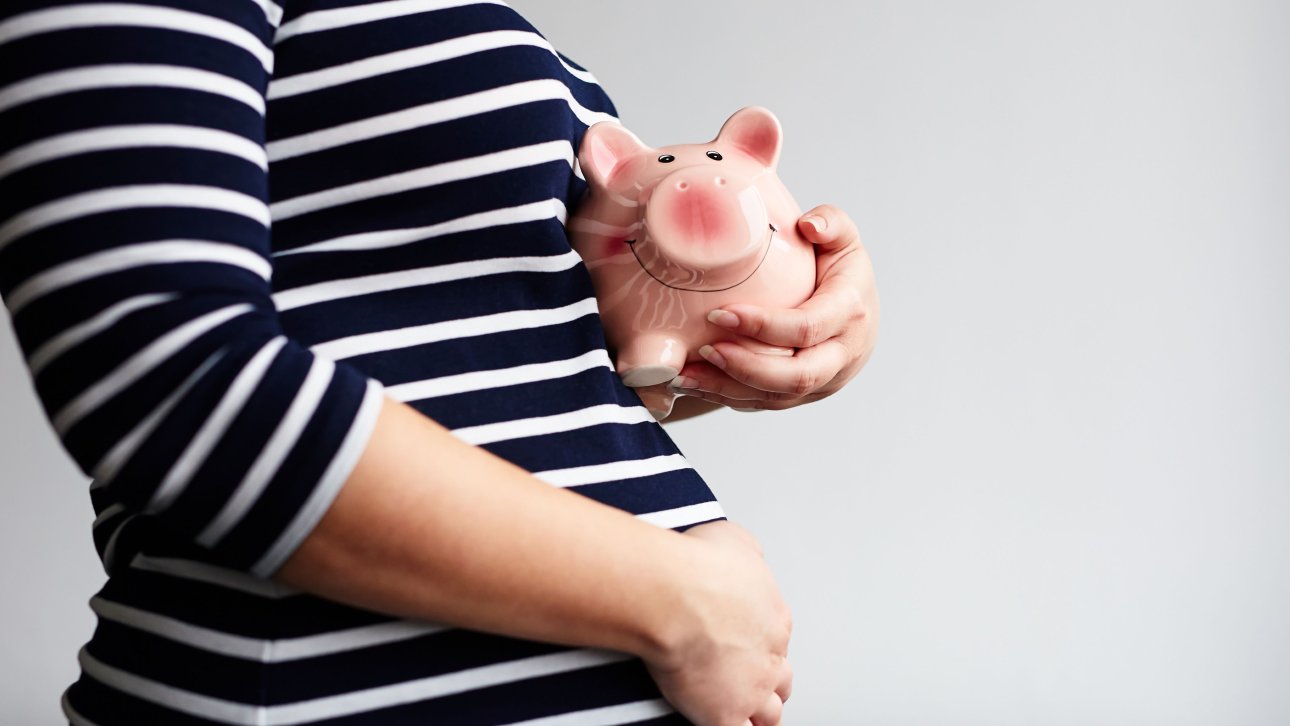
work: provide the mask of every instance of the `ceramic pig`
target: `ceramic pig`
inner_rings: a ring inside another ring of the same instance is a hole
[[[572,244],[590,271],[610,349],[616,353],[616,369],[626,385],[637,388],[648,409],[660,420],[670,412],[675,396],[663,386],[675,377],[687,361],[701,360],[697,349],[718,340],[732,340],[763,354],[792,355],[794,351],[739,336],[708,322],[707,313],[727,303],[746,303],[778,308],[795,307],[812,295],[816,281],[815,250],[798,232],[796,223],[802,212],[775,172],[783,140],[780,122],[766,109],[751,106],[734,113],[711,142],[650,148],[617,122],[599,122],[586,131],[577,159],[590,187],[567,225]]]

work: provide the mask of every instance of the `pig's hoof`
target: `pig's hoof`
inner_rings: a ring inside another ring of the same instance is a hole
[[[677,376],[680,371],[674,367],[663,365],[646,365],[637,367],[623,373],[621,377],[626,386],[636,388],[650,386],[668,382]]]

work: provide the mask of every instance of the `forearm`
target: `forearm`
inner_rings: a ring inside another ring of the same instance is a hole
[[[516,466],[452,436],[447,430],[404,404],[386,400],[367,447],[328,512],[279,571],[277,578],[299,589],[369,609],[524,638],[613,649],[646,656],[665,650],[673,627],[671,615],[680,600],[687,558],[693,554],[687,538],[575,493],[546,484]]]

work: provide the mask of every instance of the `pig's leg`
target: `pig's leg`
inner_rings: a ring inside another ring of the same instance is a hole
[[[617,357],[617,370],[626,385],[630,387],[642,387],[665,383],[673,379],[685,364],[686,356],[686,346],[674,336],[644,333],[635,338],[620,350]]]
[[[676,400],[681,396],[669,389],[666,385],[659,384],[647,387],[642,387],[634,389],[647,409],[656,420],[662,420],[669,416]]]

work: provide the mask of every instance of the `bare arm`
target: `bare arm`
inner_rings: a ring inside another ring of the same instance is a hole
[[[783,699],[788,697],[792,676],[786,657],[791,621],[770,572],[744,532],[726,522],[700,526],[703,536],[686,536],[639,521],[627,513],[545,483],[492,454],[457,440],[444,428],[405,405],[386,399],[367,447],[329,510],[276,575],[297,588],[355,605],[519,637],[620,650],[643,658],[671,703],[702,726],[745,726],[753,715],[757,724],[778,725]]]
[[[144,514],[169,537],[206,547],[221,564],[263,576],[277,575],[303,590],[384,611],[525,637],[623,650],[645,658],[678,708],[703,724],[728,722],[707,716],[735,703],[745,716],[760,706],[748,700],[769,693],[787,645],[787,612],[765,564],[747,546],[669,532],[568,491],[553,488],[483,450],[466,445],[416,411],[382,396],[381,384],[349,364],[319,355],[282,327],[273,296],[265,112],[276,21],[257,2],[168,2],[164,24],[103,24],[100,10],[42,0],[24,4],[23,16],[4,15],[0,63],[9,75],[0,120],[0,290],[50,422],[82,472],[95,478],[108,528]],[[101,80],[104,68],[123,72],[128,94]],[[63,51],[92,27],[94,41],[72,56]],[[139,63],[167,66],[175,73],[132,75]],[[188,130],[157,137],[157,128]]]
[[[446,429],[405,405],[386,399],[371,439],[345,486],[317,527],[280,569],[278,578],[298,588],[363,607],[534,639],[603,647],[659,658],[673,639],[671,616],[679,612],[693,541],[585,497],[541,482],[516,466],[453,437]]]

